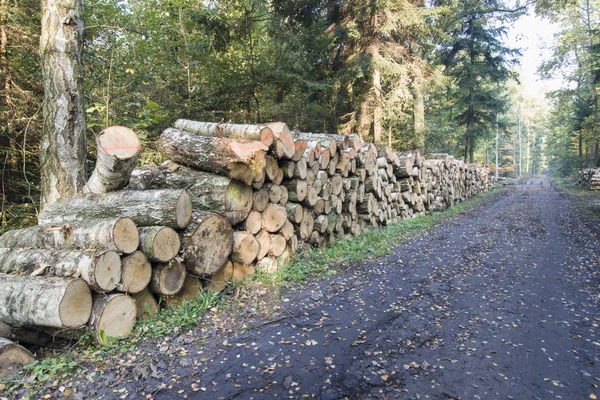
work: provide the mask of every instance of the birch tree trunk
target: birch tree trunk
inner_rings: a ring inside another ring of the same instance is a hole
[[[83,91],[82,60],[84,25],[83,16],[83,0],[42,0],[42,25],[40,43],[40,50],[45,97],[43,113],[44,117],[41,147],[41,184],[42,206],[71,197],[80,192],[85,184],[86,128],[83,104]]]

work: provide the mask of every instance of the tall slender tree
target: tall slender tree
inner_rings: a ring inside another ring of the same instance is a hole
[[[42,205],[49,204],[65,198],[71,197],[80,191],[85,183],[86,133],[85,116],[83,106],[83,81],[81,59],[82,59],[84,26],[83,13],[83,0],[43,0],[42,5],[42,28],[40,42],[40,49],[44,87],[44,111],[43,136],[41,146],[41,167]]]

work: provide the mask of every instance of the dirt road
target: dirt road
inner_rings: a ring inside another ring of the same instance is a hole
[[[126,380],[108,390],[98,389],[99,384],[88,386],[86,396],[112,398],[128,392],[130,398],[268,399],[277,398],[340,399],[394,398],[405,399],[600,399],[600,255],[598,222],[585,226],[590,217],[578,210],[571,196],[555,189],[547,179],[520,183],[399,247],[389,257],[369,262],[331,280],[311,282],[306,290],[285,294],[282,304],[284,312],[237,335],[202,342],[187,338],[176,339],[186,351],[182,357],[156,358],[150,376]]]

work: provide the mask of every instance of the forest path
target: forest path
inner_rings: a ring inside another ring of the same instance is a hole
[[[390,257],[366,261],[356,269],[327,280],[309,282],[310,288],[289,293],[282,303],[283,317],[261,322],[243,333],[202,343],[188,339],[186,363],[177,358],[164,356],[151,378],[126,382],[114,389],[125,387],[132,398],[182,399],[270,399],[275,398],[344,399],[390,398],[409,399],[577,399],[600,398],[600,249],[598,240],[584,223],[587,216],[578,210],[572,196],[557,190],[548,180],[538,179],[517,184],[396,248]],[[597,221],[591,228],[600,232]]]

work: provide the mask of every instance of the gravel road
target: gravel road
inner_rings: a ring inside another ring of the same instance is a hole
[[[270,399],[274,398],[343,399],[600,399],[600,252],[598,219],[583,212],[574,197],[555,188],[547,179],[524,181],[397,247],[389,257],[366,261],[333,278],[309,282],[305,289],[285,293],[278,313],[239,334],[217,335],[208,340],[174,339],[171,346],[186,348],[182,357],[153,355],[151,370],[132,379],[132,375],[107,391],[89,384],[86,397],[118,398],[125,393],[130,398],[182,399]]]

